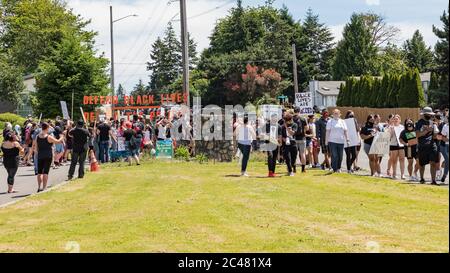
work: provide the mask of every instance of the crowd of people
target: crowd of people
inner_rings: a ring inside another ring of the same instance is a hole
[[[436,185],[438,181],[445,183],[449,170],[448,148],[449,142],[448,111],[434,111],[427,106],[422,112],[420,120],[415,121],[410,118],[403,119],[397,114],[392,114],[383,122],[380,115],[371,113],[361,125],[351,110],[344,115],[337,109],[330,113],[324,109],[319,116],[314,115],[302,116],[299,108],[282,110],[282,118],[275,114],[266,119],[260,118],[251,123],[247,115],[242,119],[233,117],[234,138],[241,163],[241,176],[248,176],[247,169],[251,152],[259,150],[267,153],[268,177],[275,177],[277,164],[286,164],[288,176],[295,176],[298,165],[302,174],[311,168],[318,168],[336,173],[341,173],[345,153],[345,171],[351,174],[360,171],[358,160],[361,150],[367,155],[371,176],[407,180],[425,183],[425,166],[430,165],[431,182]],[[68,179],[73,179],[77,165],[79,165],[78,178],[84,178],[85,164],[87,157],[91,164],[99,162],[102,164],[124,159],[130,165],[134,162],[140,166],[141,155],[147,151],[151,154],[155,152],[155,145],[157,141],[173,140],[174,146],[183,145],[192,150],[192,141],[184,139],[177,142],[172,136],[174,128],[179,128],[178,133],[192,135],[192,125],[186,133],[178,126],[183,117],[180,111],[168,117],[162,115],[154,123],[148,122],[142,117],[136,115],[129,121],[125,119],[117,120],[111,119],[87,124],[83,121],[75,122],[59,118],[52,120],[35,122],[31,116],[24,122],[23,127],[7,123],[3,132],[4,141],[1,146],[3,157],[3,164],[7,171],[8,194],[14,192],[14,178],[20,165],[33,166],[37,180],[39,192],[47,189],[50,170],[70,163]],[[372,146],[376,137],[379,132],[390,132],[389,155],[371,153]],[[347,120],[353,119],[359,142],[351,143]],[[387,160],[387,170],[383,176],[381,164],[383,160]]]
[[[444,183],[448,175],[449,170],[448,147],[449,143],[448,110],[440,111],[434,111],[428,106],[422,111],[420,120],[415,121],[410,118],[403,119],[397,114],[391,114],[384,123],[379,114],[370,114],[363,124],[359,123],[353,111],[349,110],[343,118],[340,110],[336,109],[330,114],[327,110],[323,110],[318,118],[314,115],[309,115],[306,119],[300,115],[300,109],[283,110],[283,118],[277,122],[277,128],[270,129],[271,125],[275,123],[276,115],[256,123],[267,125],[259,126],[253,126],[246,117],[235,124],[235,135],[242,160],[241,169],[241,176],[248,176],[247,169],[251,151],[257,150],[258,145],[253,144],[260,142],[265,144],[273,142],[277,147],[267,152],[269,177],[275,177],[277,163],[286,163],[288,175],[293,177],[297,171],[296,165],[301,165],[301,172],[306,172],[307,168],[319,168],[336,173],[341,173],[345,151],[346,171],[351,174],[361,170],[357,163],[362,149],[369,159],[370,174],[375,177],[381,177],[425,183],[425,167],[430,164],[431,183],[438,186],[438,181]],[[390,135],[389,148],[389,155],[381,154],[371,154],[371,149],[375,138],[379,132],[386,132]],[[355,124],[355,130],[359,140],[355,143],[350,143],[349,130],[346,119],[352,119]],[[384,176],[381,167],[382,160],[387,160],[387,169]],[[277,136],[270,141],[267,137],[273,129]],[[323,161],[319,162],[319,153],[323,153]],[[261,129],[266,131],[261,135]]]

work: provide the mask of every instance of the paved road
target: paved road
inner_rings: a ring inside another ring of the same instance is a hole
[[[26,197],[37,192],[37,183],[33,167],[21,167],[16,175],[15,188],[18,192],[13,194],[6,194],[7,189],[6,178],[6,171],[0,163],[0,206]],[[66,181],[69,166],[67,165],[55,170],[53,169],[50,171],[49,188]],[[361,152],[358,158],[358,165],[365,170],[370,170],[368,159],[364,152]],[[382,165],[382,171],[384,175],[387,168],[387,158],[384,158]],[[428,184],[430,181],[429,166],[426,170],[426,177]],[[345,170],[345,157],[342,166]],[[367,174],[367,172],[363,171],[358,174]],[[448,188],[448,177],[447,179],[446,185]],[[319,160],[323,160],[321,155]],[[397,175],[400,176],[399,170]],[[279,166],[278,170],[281,170]]]
[[[15,180],[15,190],[19,192],[12,194],[6,194],[7,190],[7,185],[6,180],[7,174],[5,168],[0,163],[0,206],[8,203],[13,202],[36,193],[38,188],[37,183],[37,179],[34,173],[34,167],[20,167]],[[63,166],[58,169],[51,169],[48,184],[48,189],[67,180],[67,175],[69,167],[67,164],[67,166]]]

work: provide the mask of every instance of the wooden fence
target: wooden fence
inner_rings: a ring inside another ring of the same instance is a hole
[[[354,111],[355,116],[360,124],[363,124],[366,120],[366,119],[369,114],[380,114],[382,122],[385,122],[388,118],[390,114],[399,114],[402,119],[402,123],[406,118],[410,118],[417,122],[420,118],[420,108],[374,108],[352,107],[328,107],[331,116],[331,114],[334,109],[339,109],[342,114],[342,118],[344,118],[347,111],[350,110]]]

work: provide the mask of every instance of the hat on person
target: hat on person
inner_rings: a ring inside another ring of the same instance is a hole
[[[83,120],[79,120],[77,123],[77,126],[81,127],[84,126],[84,121]]]
[[[431,107],[425,107],[422,111],[421,115],[422,114],[423,115],[435,115],[435,114],[432,109]]]

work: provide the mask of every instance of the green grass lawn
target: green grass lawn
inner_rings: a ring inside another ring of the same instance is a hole
[[[6,208],[0,209],[0,252],[65,252],[67,242],[77,241],[81,252],[366,252],[368,242],[377,242],[380,252],[449,252],[449,188],[417,185],[365,177],[350,176],[345,174],[332,176],[320,171],[311,171],[304,175],[271,179],[264,178],[266,167],[263,163],[250,163],[250,178],[233,177],[239,170],[237,164],[212,164],[156,162],[149,162],[140,167],[102,166],[101,172],[88,174],[84,180],[77,180],[57,189],[27,199]],[[285,171],[284,165],[278,170]]]

